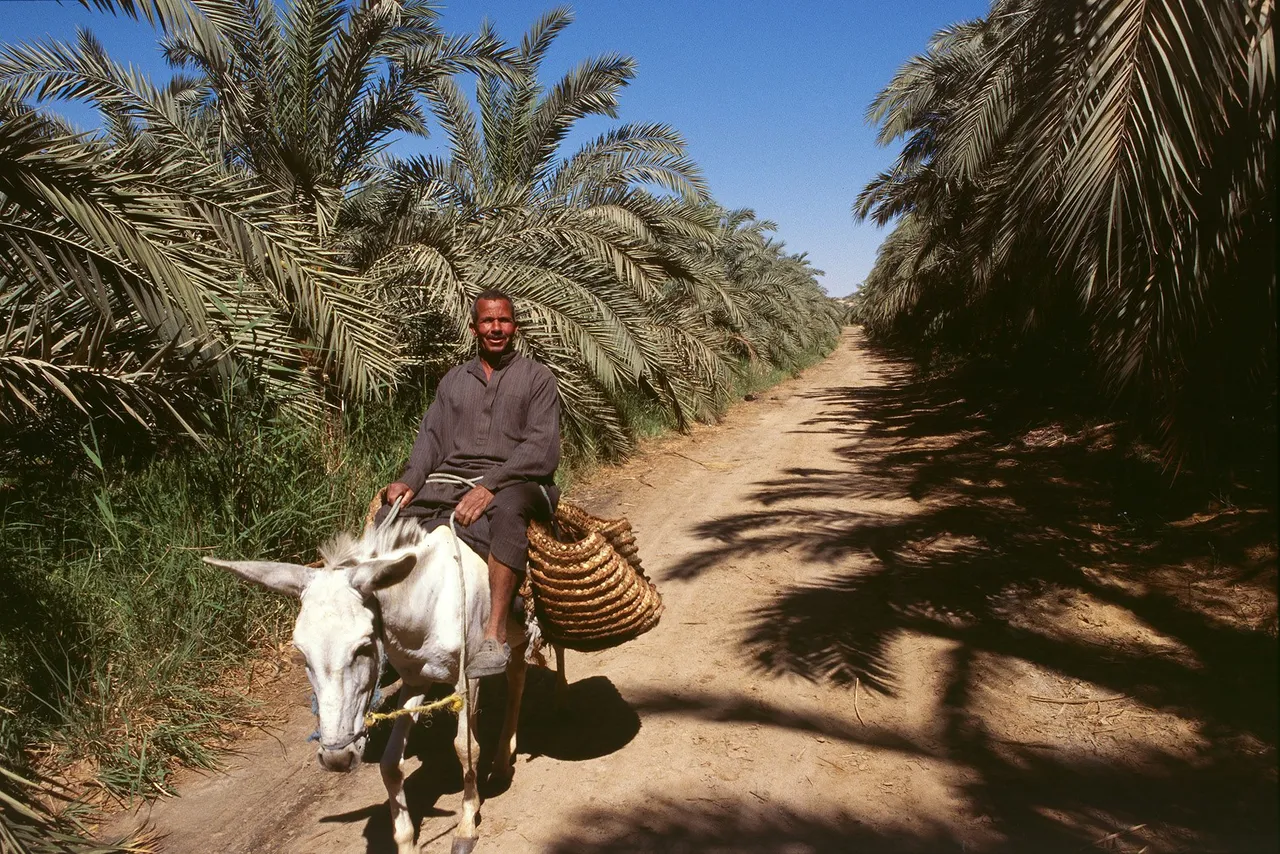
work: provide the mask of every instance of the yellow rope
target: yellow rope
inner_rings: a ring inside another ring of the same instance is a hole
[[[460,695],[455,693],[441,700],[426,705],[406,707],[387,713],[367,712],[364,718],[365,727],[371,727],[381,721],[394,719],[407,715],[429,713],[442,708],[447,708],[452,714],[458,714],[463,706],[463,699]]]

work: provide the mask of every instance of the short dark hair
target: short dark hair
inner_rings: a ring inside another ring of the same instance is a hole
[[[472,325],[478,321],[478,303],[483,300],[491,301],[496,300],[506,301],[511,308],[513,320],[517,320],[514,300],[507,293],[495,288],[486,288],[479,293],[472,302],[470,313]]]

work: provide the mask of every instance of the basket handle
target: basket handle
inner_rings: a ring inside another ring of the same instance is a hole
[[[548,490],[544,484],[538,484],[547,506],[549,523],[553,537],[558,540],[562,539],[563,535],[556,510],[551,501]]]

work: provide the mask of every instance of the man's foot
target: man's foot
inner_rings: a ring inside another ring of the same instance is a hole
[[[504,672],[510,658],[510,648],[508,644],[499,642],[495,639],[487,638],[476,652],[472,654],[466,668],[466,676],[470,678],[479,678]]]

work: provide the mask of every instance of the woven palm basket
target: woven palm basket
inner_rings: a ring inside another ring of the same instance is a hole
[[[574,505],[561,501],[556,516],[559,538],[550,528],[535,521],[529,524],[529,563],[523,595],[531,595],[544,640],[569,649],[590,651],[613,647],[647,632],[659,622],[663,607],[660,594],[644,573],[630,523],[625,519],[609,520],[596,517]]]

